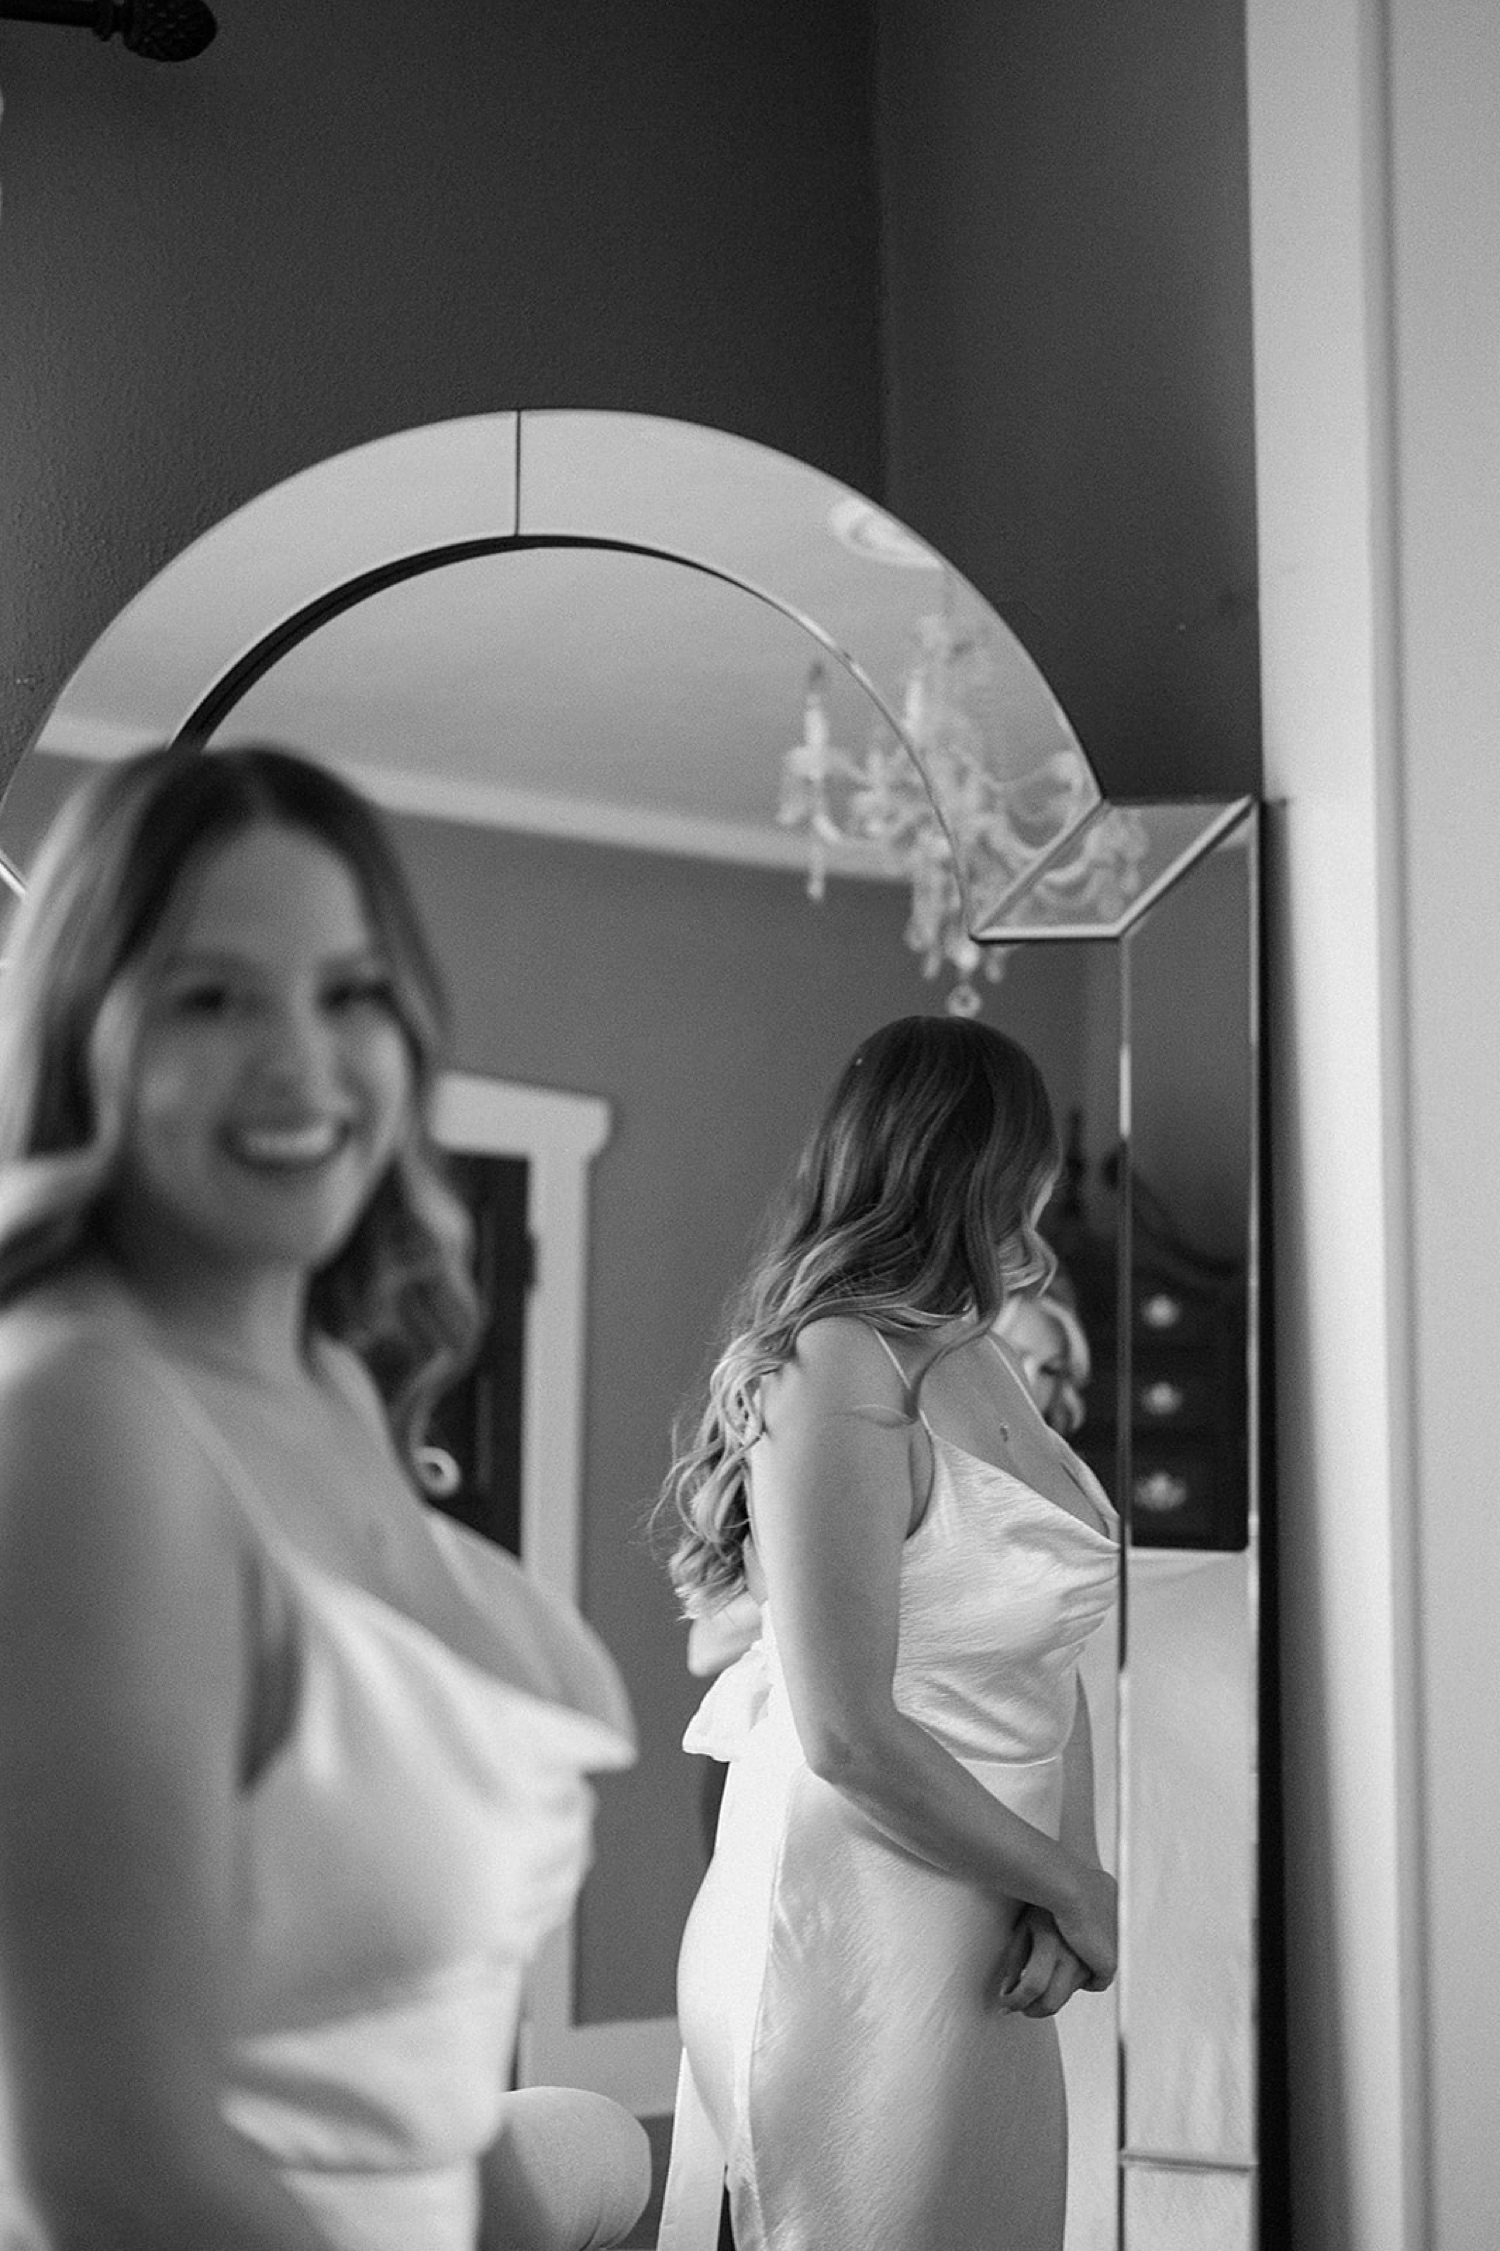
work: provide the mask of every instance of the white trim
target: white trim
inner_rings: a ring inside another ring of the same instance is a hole
[[[330,759],[324,760],[388,812],[526,834],[554,836],[606,846],[807,873],[810,855],[806,838],[768,823],[741,822],[675,812],[665,808],[586,799],[489,782],[478,774],[457,778],[415,768],[399,770]],[[110,763],[136,756],[159,739],[130,724],[68,717],[51,723],[34,748],[38,754]],[[898,884],[908,879],[897,857],[882,845],[855,843],[825,846],[825,861],[829,874]]]
[[[581,1486],[587,1291],[589,1166],[610,1138],[611,1108],[603,1098],[449,1073],[440,1082],[434,1113],[435,1138],[453,1151],[522,1157],[528,1164],[527,1223],[537,1259],[524,1341],[521,1551],[524,1568],[555,1595],[577,1604],[581,1590]],[[532,1970],[519,2053],[519,2078],[523,2084],[551,2083],[592,2088],[647,2116],[671,2110],[680,2049],[675,2018],[578,2025],[573,2018],[575,1935],[571,1921],[551,1938]]]
[[[434,1116],[435,1137],[452,1150],[521,1156],[528,1161],[527,1225],[535,1243],[536,1269],[527,1311],[523,1368],[522,1559],[537,1580],[571,1603],[579,1598],[582,1433],[587,1273],[588,1165],[609,1139],[610,1106],[600,1097],[533,1088],[451,1072],[441,1081]]]
[[[539,1583],[572,1604],[580,1600],[582,1457],[588,1268],[589,1167],[610,1138],[610,1104],[600,1097],[449,1073],[440,1082],[434,1113],[435,1138],[454,1151],[521,1157],[528,1165],[527,1222],[537,1260],[525,1325],[522,1388],[521,1551],[524,1567]],[[575,2085],[604,2093],[644,2116],[671,2111],[681,2049],[673,2017],[578,2025],[573,2016],[576,1941],[571,1920],[548,1941],[531,1974],[519,2053],[520,2083]]]
[[[806,838],[768,824],[729,821],[648,806],[588,800],[488,783],[477,777],[454,779],[422,772],[349,765],[344,770],[352,783],[388,811],[680,856],[806,872],[810,855]],[[887,882],[907,880],[898,859],[882,846],[853,844],[825,848],[829,872]]]
[[[1401,727],[1390,322],[1392,234],[1389,12],[1380,0],[1250,0],[1246,18],[1261,667],[1268,817],[1271,1168],[1282,1663],[1287,1681],[1282,1781],[1285,1805],[1292,2210],[1309,2243],[1358,2244],[1361,2251],[1414,2251],[1429,2242],[1423,1951],[1432,1929],[1422,1892],[1423,1811],[1414,1770],[1421,1687],[1414,1638],[1415,1531],[1410,1453],[1412,1375],[1404,1182],[1408,1171],[1397,760]],[[1463,1958],[1471,1985],[1483,1946]]]

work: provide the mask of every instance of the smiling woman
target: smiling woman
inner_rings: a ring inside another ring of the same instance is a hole
[[[260,746],[214,756],[184,746],[113,768],[69,805],[42,855],[17,928],[0,1032],[8,1091],[0,1127],[0,1773],[9,1810],[0,1862],[5,2101],[14,2146],[0,2155],[5,2242],[242,2249],[577,2251],[619,2240],[646,2199],[645,2136],[613,2103],[569,2089],[507,2093],[524,1965],[571,1903],[588,1856],[591,1771],[630,1763],[632,1724],[614,1666],[587,1628],[494,1549],[423,1510],[413,1476],[427,1403],[463,1355],[475,1322],[462,1209],[442,1181],[425,1124],[446,1011],[399,869],[378,822],[354,791],[299,758]]]
[[[411,1102],[411,1062],[389,978],[373,945],[353,873],[313,838],[263,825],[234,836],[203,867],[176,935],[148,992],[136,1051],[133,1097],[108,1214],[111,1243],[141,1292],[170,1299],[188,1313],[200,1289],[241,1291],[238,1271],[252,1259],[262,1267],[268,1292],[299,1292],[308,1261],[318,1268],[340,1251],[394,1156]],[[295,1325],[278,1319],[278,1333],[295,1335]]]

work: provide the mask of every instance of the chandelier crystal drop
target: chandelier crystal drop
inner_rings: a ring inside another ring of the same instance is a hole
[[[930,979],[949,966],[957,975],[945,1005],[953,1015],[974,1016],[984,1005],[976,978],[1002,978],[1007,947],[970,936],[966,900],[999,897],[1091,810],[1088,770],[1081,759],[1061,752],[1021,779],[997,777],[986,760],[984,738],[964,700],[984,688],[988,659],[974,638],[958,634],[948,616],[933,613],[920,619],[903,687],[900,738],[885,720],[876,720],[862,754],[841,749],[833,741],[828,711],[826,667],[817,661],[808,674],[801,739],[783,755],[777,811],[778,824],[807,836],[808,895],[822,900],[831,857],[838,850],[861,847],[910,881],[911,905],[905,936]],[[1036,884],[1052,905],[1081,911],[1133,894],[1147,842],[1143,824],[1130,811],[1114,809],[1079,834],[1077,849],[1046,870]]]

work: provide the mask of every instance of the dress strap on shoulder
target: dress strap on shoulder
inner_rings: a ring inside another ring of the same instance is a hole
[[[112,1339],[117,1347],[169,1403],[181,1422],[220,1475],[262,1545],[280,1559],[294,1551],[243,1461],[185,1380],[160,1354],[132,1340]]]
[[[870,1328],[889,1358],[902,1384],[903,1406],[909,1414],[913,1414],[931,1436],[931,1428],[926,1415],[918,1403],[917,1387],[908,1376],[888,1337],[871,1322]]]

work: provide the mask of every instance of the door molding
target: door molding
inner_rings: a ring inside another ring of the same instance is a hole
[[[521,1562],[531,1578],[575,1607],[581,1597],[583,1440],[586,1357],[590,1167],[610,1138],[611,1106],[601,1097],[450,1072],[441,1076],[432,1125],[438,1143],[456,1152],[517,1157],[527,1162],[527,1227],[534,1244],[534,1281],[527,1300],[522,1363]],[[645,2116],[671,2109],[680,2050],[675,2017],[581,2025],[574,2020],[576,1929],[572,1918],[547,1941],[532,1970],[518,2053],[518,2083],[575,2085],[603,2092]]]

